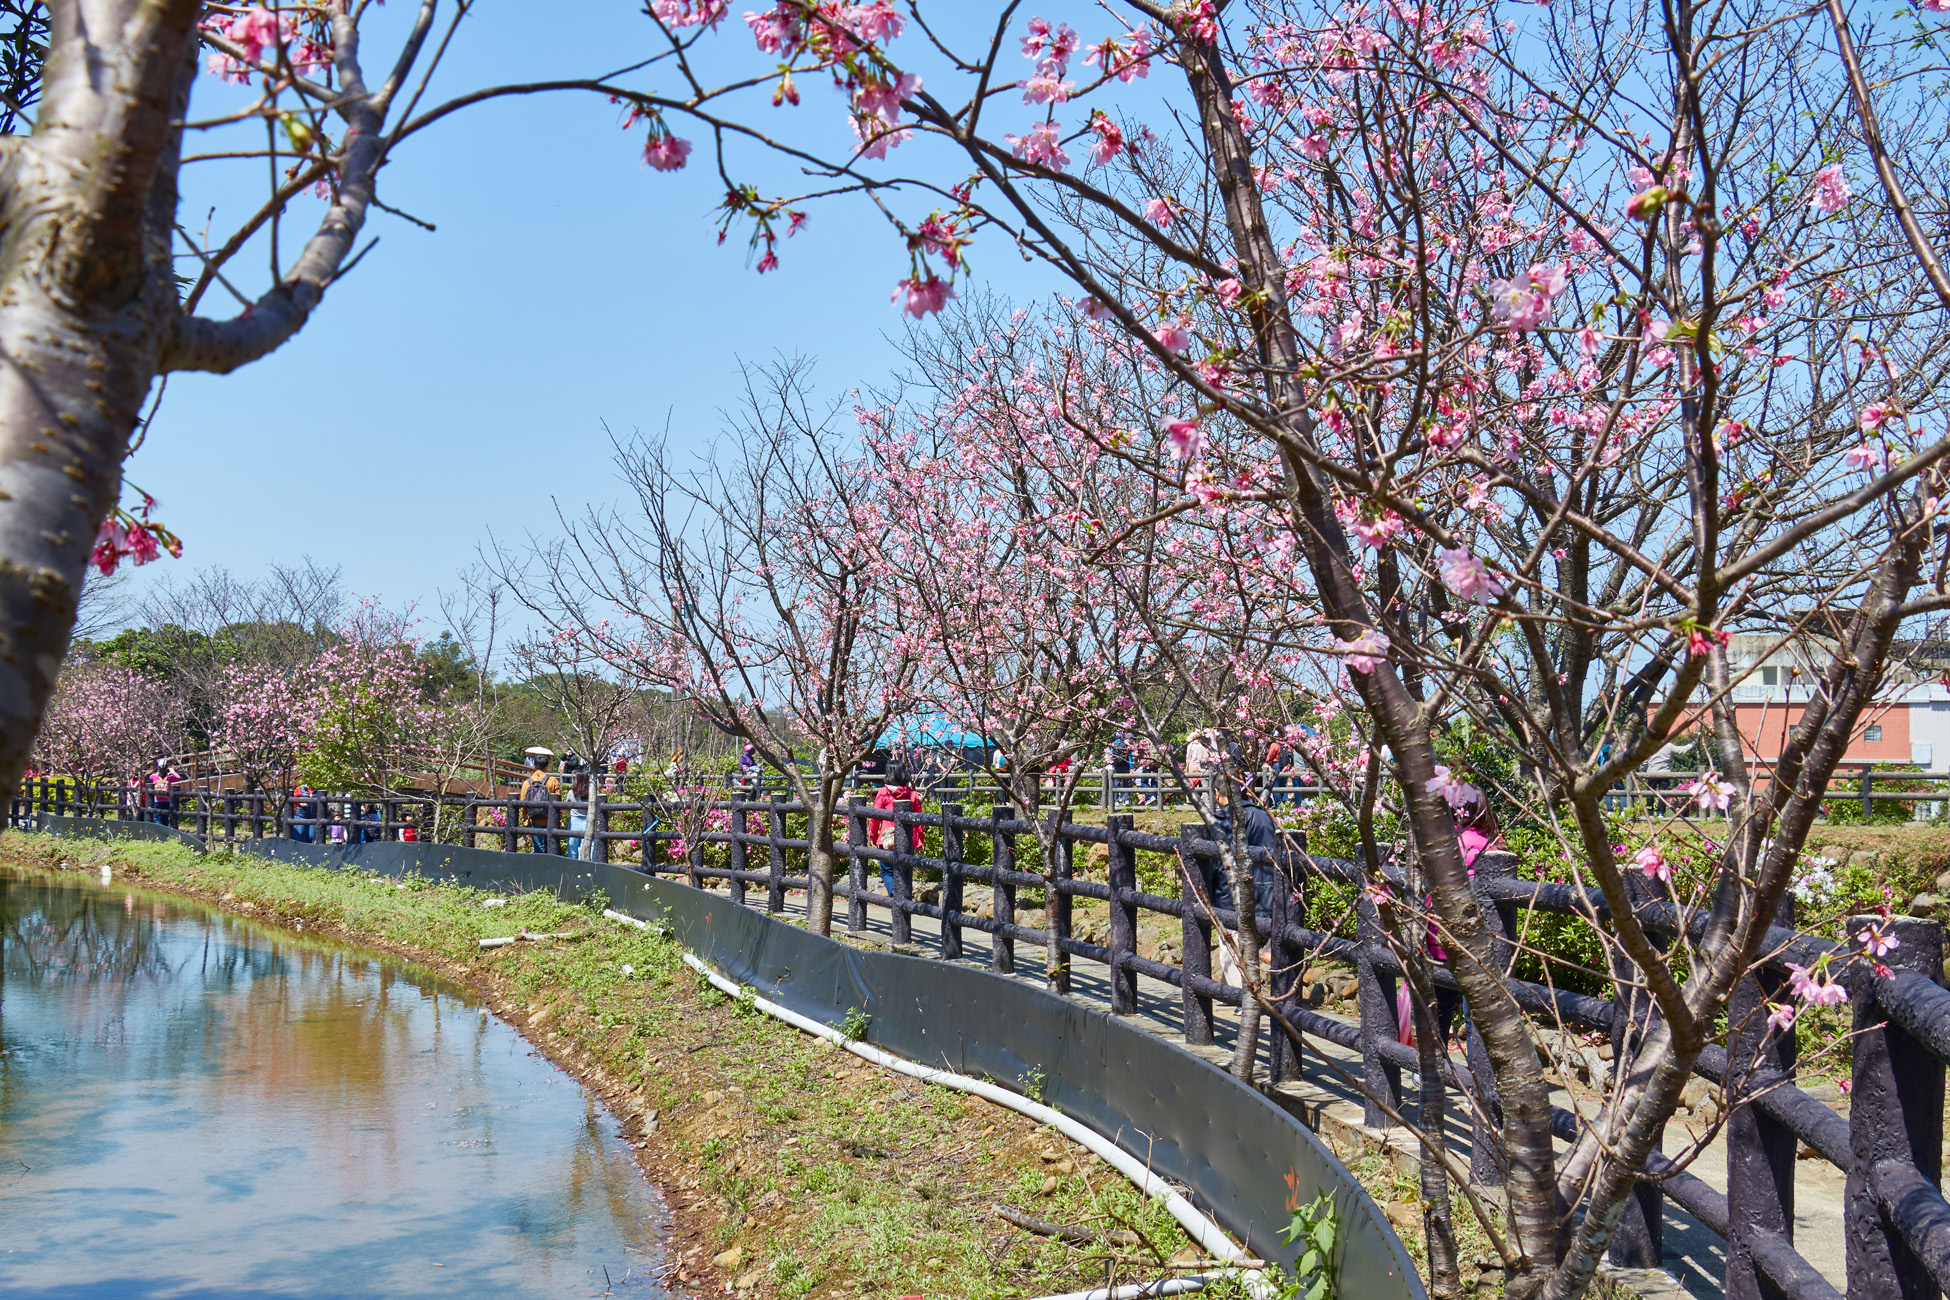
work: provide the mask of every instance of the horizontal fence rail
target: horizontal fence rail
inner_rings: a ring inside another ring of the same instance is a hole
[[[1659,1157],[1610,1247],[1614,1264],[1660,1268],[1660,1199],[1669,1198],[1727,1241],[1728,1292],[1816,1300],[1839,1294],[1793,1247],[1793,1162],[1802,1143],[1845,1173],[1849,1296],[1895,1299],[1950,1290],[1950,1205],[1940,1190],[1946,1060],[1950,1060],[1950,991],[1943,988],[1944,932],[1937,922],[1903,917],[1890,923],[1902,944],[1883,958],[1885,975],[1852,964],[1844,973],[1853,1006],[1851,1110],[1846,1118],[1795,1085],[1793,1034],[1767,1041],[1756,1027],[1702,1053],[1696,1073],[1746,1100],[1728,1120],[1726,1193]],[[1070,994],[1072,959],[1103,967],[1113,1014],[1135,1014],[1141,975],[1175,988],[1186,1042],[1212,1044],[1214,1004],[1240,1005],[1242,989],[1214,976],[1214,926],[1237,929],[1238,913],[1210,902],[1222,852],[1203,821],[1182,824],[1174,837],[1137,831],[1130,813],[1109,812],[1103,824],[1037,825],[1002,804],[972,816],[956,803],[932,813],[875,808],[856,793],[835,815],[835,920],[860,933],[872,908],[886,913],[895,943],[911,943],[913,916],[939,921],[942,957],[969,960],[967,932],[987,934],[989,968],[1013,974],[1020,942],[1064,957],[1045,973],[1052,991]],[[808,810],[782,795],[701,802],[483,798],[434,795],[378,798],[177,790],[162,799],[140,791],[39,778],[25,783],[11,801],[8,826],[33,829],[42,814],[159,823],[212,844],[273,837],[334,844],[437,836],[445,843],[611,860],[619,842],[641,852],[640,870],[702,887],[721,881],[738,904],[760,889],[768,912],[783,911],[788,893],[810,891],[808,833],[786,833]],[[1402,1071],[1419,1071],[1417,1052],[1399,1041],[1395,990],[1401,963],[1382,938],[1372,903],[1354,890],[1355,938],[1305,927],[1312,890],[1361,881],[1355,864],[1310,853],[1298,838],[1278,851],[1250,850],[1282,883],[1257,926],[1270,947],[1274,1002],[1297,1029],[1362,1055],[1370,1126],[1390,1124],[1381,1102],[1400,1109]],[[1603,926],[1611,914],[1597,889],[1515,878],[1515,855],[1488,851],[1477,860],[1474,887],[1507,970],[1522,911],[1581,916]],[[1615,1054],[1645,1031],[1649,1010],[1513,977],[1516,1000],[1539,1020],[1610,1034]],[[1774,958],[1736,993],[1731,1021],[1741,1023],[1763,998],[1785,999],[1786,963],[1806,966],[1840,946],[1777,925],[1762,945]],[[1353,965],[1359,985],[1359,1023],[1324,1013],[1302,1000],[1300,970],[1317,958]],[[1443,1066],[1445,1082],[1476,1099],[1472,1116],[1501,1114],[1486,1052],[1471,1025],[1465,1061]],[[1650,894],[1634,901],[1637,918],[1656,936],[1699,938],[1705,918]],[[1171,963],[1138,953],[1139,917],[1145,912],[1178,920],[1179,958]],[[1492,1135],[1473,1119],[1471,1175],[1485,1185],[1503,1181]],[[1140,888],[1138,853],[1166,854],[1176,867],[1171,895]],[[1276,1033],[1267,1039],[1268,1077],[1274,1085],[1301,1077],[1294,1046]],[[1106,944],[1072,933],[1075,899],[1108,904]],[[1019,842],[1041,834],[1057,848],[1042,872],[1019,869]],[[1104,880],[1080,879],[1073,870],[1078,847],[1103,846]],[[1041,925],[1022,924],[1021,890],[1044,891]],[[1554,1110],[1556,1135],[1574,1141],[1580,1121],[1569,1109]],[[916,832],[939,831],[939,854],[911,851]],[[969,884],[992,891],[987,916],[967,905]],[[940,877],[932,902],[915,896],[918,871]],[[1432,968],[1439,989],[1459,987],[1442,964]],[[706,846],[724,846],[725,866],[706,862]]]

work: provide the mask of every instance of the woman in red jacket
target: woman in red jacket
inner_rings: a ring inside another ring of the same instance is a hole
[[[897,762],[890,765],[887,780],[876,793],[873,804],[876,809],[922,812],[922,798],[908,783],[909,777],[905,765]],[[869,818],[869,838],[876,847],[892,849],[897,845],[898,824],[886,819]],[[897,875],[891,862],[882,861],[880,871],[883,887],[889,896],[896,896]],[[921,825],[913,824],[908,827],[911,850],[918,853],[923,844],[925,833]]]

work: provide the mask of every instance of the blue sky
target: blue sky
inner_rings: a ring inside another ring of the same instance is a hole
[[[662,428],[700,449],[718,430],[720,409],[735,400],[739,363],[799,352],[816,358],[823,393],[883,381],[898,359],[890,341],[902,328],[888,296],[908,265],[904,249],[866,203],[843,199],[815,207],[806,231],[780,246],[782,268],[762,277],[750,272],[742,237],[717,247],[713,213],[721,189],[702,144],[686,171],[662,175],[640,165],[643,131],[621,132],[617,108],[591,95],[553,95],[478,104],[405,145],[380,180],[381,199],[439,227],[433,234],[380,212],[367,226],[382,242],[278,353],[229,376],[174,375],[148,439],[126,468],[127,479],[159,498],[161,518],[185,538],[185,558],[149,567],[140,576],[221,564],[246,577],[304,554],[343,567],[350,590],[436,615],[434,593],[470,560],[490,529],[506,539],[551,531],[555,499],[572,509],[613,496],[603,429]],[[551,23],[536,23],[506,4],[476,6],[435,90],[603,72],[646,51],[645,19],[621,0],[551,0]],[[222,237],[261,201],[264,163],[205,163],[186,168],[181,220]],[[976,251],[987,284],[1020,299],[1055,288],[1054,280],[994,241]],[[808,84],[794,124],[844,140],[840,99],[823,86]],[[259,293],[269,269],[266,250],[254,248],[236,262],[239,288]],[[323,207],[309,198],[295,205],[284,236],[286,259]],[[204,77],[195,110],[200,117],[224,105],[227,89]],[[375,64],[397,47],[381,26],[364,43]],[[750,41],[734,18],[720,34],[749,60]],[[213,291],[204,310],[228,315],[235,305]],[[410,7],[396,2],[381,21],[397,23]]]

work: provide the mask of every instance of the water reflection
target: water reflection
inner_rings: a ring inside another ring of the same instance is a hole
[[[454,986],[404,964],[140,892],[0,874],[0,1292],[10,1297],[329,1297],[662,1295],[647,1278],[655,1262],[654,1202],[605,1116],[577,1086]]]

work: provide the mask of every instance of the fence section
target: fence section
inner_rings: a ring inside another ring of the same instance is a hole
[[[1883,975],[1849,967],[1854,1017],[1851,1114],[1846,1118],[1795,1086],[1792,1034],[1761,1051],[1751,1034],[1703,1053],[1697,1072],[1732,1095],[1750,1096],[1728,1128],[1728,1193],[1661,1158],[1610,1249],[1616,1265],[1659,1267],[1660,1198],[1669,1198],[1728,1241],[1728,1293],[1825,1300],[1837,1292],[1792,1246],[1794,1146],[1802,1142],[1848,1175],[1848,1296],[1879,1300],[1933,1295],[1950,1285],[1950,1206],[1940,1190],[1945,1071],[1950,1055],[1950,992],[1942,987],[1943,928],[1932,920],[1902,919]],[[1013,974],[1018,944],[1057,954],[1047,969],[1052,991],[1067,993],[1073,961],[1102,967],[1115,1015],[1136,1012],[1140,975],[1175,989],[1187,1042],[1211,1043],[1214,1004],[1240,1005],[1242,990],[1214,975],[1214,926],[1237,930],[1238,913],[1214,904],[1220,849],[1199,821],[1168,837],[1136,830],[1130,813],[1110,813],[1103,824],[1035,825],[1001,805],[971,816],[952,803],[936,814],[875,809],[857,794],[843,811],[833,890],[835,920],[858,933],[874,909],[886,915],[896,942],[909,940],[915,915],[939,922],[942,955]],[[35,827],[39,815],[148,818],[214,843],[286,838],[354,848],[439,826],[463,847],[551,855],[586,845],[589,864],[607,863],[618,841],[633,842],[642,859],[632,869],[702,887],[721,881],[737,905],[761,891],[765,911],[782,912],[789,894],[809,891],[807,809],[780,796],[696,804],[533,801],[438,798],[371,800],[221,794],[183,795],[165,810],[100,802],[83,790],[43,783],[25,786],[13,801],[9,825]],[[1399,1109],[1402,1071],[1418,1071],[1417,1053],[1399,1042],[1395,987],[1403,969],[1361,900],[1354,939],[1305,927],[1311,890],[1334,886],[1359,899],[1355,864],[1307,853],[1300,843],[1251,855],[1287,883],[1256,923],[1271,945],[1274,1002],[1301,1031],[1360,1053],[1368,1090]],[[1475,887],[1494,930],[1514,938],[1520,910],[1581,915],[1602,926],[1610,915],[1598,890],[1514,878],[1515,857],[1490,852],[1478,860]],[[1621,1037],[1642,1028],[1644,1011],[1550,985],[1512,979],[1517,1001],[1541,1020]],[[1300,968],[1321,957],[1353,965],[1360,983],[1358,1024],[1301,1002]],[[1777,925],[1763,947],[1775,955],[1744,1003],[1779,985],[1788,962],[1806,967],[1836,946]],[[1483,1047],[1471,1028],[1466,1063],[1443,1067],[1446,1084],[1473,1097],[1473,1111],[1501,1115]],[[1701,937],[1705,919],[1654,896],[1635,905],[1642,924],[1666,938]],[[1144,913],[1176,919],[1181,946],[1175,962],[1140,955],[1137,932]],[[1147,892],[1137,876],[1137,853],[1165,854],[1175,865],[1170,893]],[[1104,902],[1109,915],[1103,944],[1072,932],[1076,901]],[[1269,1039],[1267,1075],[1275,1083],[1299,1077],[1300,1055],[1278,1036]],[[1495,1145],[1479,1127],[1471,1162],[1478,1182],[1501,1182]],[[1102,846],[1106,879],[1079,878],[1072,854]],[[1043,892],[1042,925],[1023,924],[1023,890]],[[1021,869],[1023,841],[1050,849],[1044,871]],[[1577,1137],[1579,1118],[1558,1107],[1553,1128],[1566,1141]],[[938,832],[939,854],[913,852],[914,830]],[[990,906],[969,911],[970,885],[990,890]],[[939,879],[932,898],[916,896],[917,872]],[[725,866],[706,862],[705,845],[725,846]],[[968,946],[968,931],[989,936],[986,955]],[[1457,988],[1445,967],[1434,966],[1437,987]],[[1370,1103],[1369,1123],[1386,1124],[1383,1109]]]

